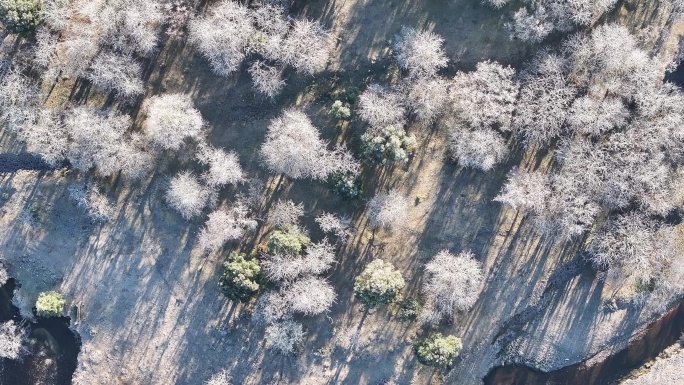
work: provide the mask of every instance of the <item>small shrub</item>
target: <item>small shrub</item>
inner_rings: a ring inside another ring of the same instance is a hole
[[[418,361],[424,365],[445,369],[451,366],[458,355],[462,347],[461,339],[454,336],[443,337],[441,333],[436,333],[413,345],[413,349]]]
[[[19,33],[34,30],[41,20],[40,9],[40,0],[0,0],[0,18],[8,31],[14,33]]]
[[[421,310],[421,304],[416,298],[412,297],[408,297],[400,302],[400,306],[397,315],[401,320],[411,321],[416,320]]]
[[[354,289],[356,297],[369,308],[375,307],[382,303],[390,303],[395,301],[400,291],[405,285],[402,275],[393,265],[380,259],[376,259],[369,264],[355,280]]]
[[[304,331],[301,323],[289,320],[270,325],[266,329],[266,347],[276,350],[284,354],[293,353],[302,342],[304,337]]]
[[[232,300],[237,300],[242,302],[246,302],[257,293],[260,287],[259,281],[261,271],[258,259],[248,259],[245,254],[232,253],[224,264],[225,271],[219,279],[219,286],[221,290],[226,296]]]
[[[310,243],[310,239],[297,226],[289,225],[285,225],[279,230],[274,231],[267,243],[267,249],[269,254],[276,254],[297,255],[301,254],[302,250]]]
[[[351,110],[349,104],[340,100],[335,100],[329,112],[332,115],[337,119],[342,120],[349,120],[351,117]]]
[[[331,176],[331,182],[334,193],[338,194],[345,199],[354,199],[359,197],[363,193],[361,179],[358,173],[350,172],[345,173],[336,173]]]
[[[361,136],[362,146],[362,156],[368,159],[384,165],[395,163],[403,163],[407,162],[409,157],[415,150],[417,146],[415,135],[407,135],[405,131],[401,126],[395,125],[390,125],[379,129],[372,128]]]
[[[70,198],[80,207],[86,211],[90,219],[94,222],[106,222],[111,218],[113,210],[112,204],[106,196],[101,193],[98,185],[93,183],[84,182],[73,185],[68,188]]]
[[[61,316],[64,307],[66,302],[62,295],[54,291],[40,293],[38,298],[36,302],[36,307],[38,317],[54,317]]]

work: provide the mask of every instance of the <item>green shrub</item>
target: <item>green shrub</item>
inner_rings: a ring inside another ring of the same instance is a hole
[[[62,295],[54,291],[40,293],[38,298],[36,302],[36,308],[38,317],[54,317],[61,316],[63,309],[65,305],[65,301]]]
[[[8,31],[14,33],[24,32],[35,29],[35,27],[41,22],[40,11],[40,4],[39,0],[0,0],[0,18]]]
[[[454,336],[443,337],[440,333],[436,333],[413,345],[414,352],[419,362],[425,365],[444,369],[450,367],[462,348],[462,344],[461,339]]]
[[[232,253],[224,264],[225,271],[219,279],[219,286],[222,292],[230,299],[245,302],[257,293],[260,287],[259,283],[261,278],[260,274],[261,270],[258,260],[247,258],[246,254],[242,254]]]
[[[280,229],[273,232],[267,243],[267,250],[269,254],[275,254],[298,255],[302,252],[302,249],[310,243],[310,239],[297,227],[292,225],[285,225]]]
[[[412,321],[418,318],[421,308],[421,304],[416,298],[412,297],[407,297],[399,303],[400,307],[397,315],[401,320]]]
[[[404,129],[399,126],[391,125],[381,129],[372,129],[362,135],[362,156],[367,159],[385,165],[396,162],[406,162],[411,154],[416,150],[416,139],[414,135],[407,135]]]
[[[344,120],[349,120],[351,116],[351,109],[349,104],[344,102],[340,100],[335,100],[329,112],[331,114],[337,119]]]
[[[335,193],[341,196],[345,199],[354,199],[358,197],[362,194],[362,181],[357,173],[348,172],[346,173],[336,173],[331,176],[331,182],[333,190]]]
[[[355,280],[354,289],[356,297],[369,308],[375,307],[381,303],[389,303],[395,301],[400,291],[405,285],[404,279],[399,271],[395,269],[393,265],[380,259],[371,262]]]

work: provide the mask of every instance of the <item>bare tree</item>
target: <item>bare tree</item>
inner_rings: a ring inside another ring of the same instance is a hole
[[[45,69],[55,60],[57,52],[58,42],[57,36],[53,34],[46,28],[40,28],[36,34],[36,44],[34,48],[34,61],[41,69]]]
[[[5,73],[0,84],[0,120],[6,129],[12,132],[19,133],[36,118],[38,89],[31,81],[14,68]]]
[[[281,74],[281,70],[274,66],[269,66],[262,61],[256,61],[249,67],[249,72],[252,77],[254,85],[257,90],[270,98],[274,98],[281,91],[285,84],[285,82],[282,78]]]
[[[235,185],[244,181],[244,174],[239,162],[237,154],[233,151],[229,152],[203,144],[198,147],[196,157],[200,163],[209,166],[209,170],[202,174],[202,178],[210,187],[220,187],[229,184]]]
[[[369,219],[371,226],[376,229],[381,228],[392,231],[406,226],[408,219],[409,201],[395,190],[393,190],[388,193],[382,193],[378,194],[369,201],[367,207]]]
[[[396,40],[392,48],[398,63],[401,68],[408,71],[410,76],[434,76],[439,69],[446,67],[448,60],[442,48],[443,38],[436,34],[426,31],[418,31],[412,28],[403,27],[401,33],[394,38]]]
[[[619,98],[612,97],[599,100],[588,95],[579,98],[574,101],[570,109],[567,121],[569,128],[574,131],[589,135],[597,136],[614,128],[621,128],[627,125],[630,114],[629,110]]]
[[[287,320],[269,325],[266,329],[266,347],[276,350],[284,354],[292,353],[296,350],[298,346],[302,344],[304,337],[304,331],[301,323],[289,320]]]
[[[31,124],[26,126],[19,134],[19,138],[25,142],[28,150],[37,153],[49,164],[53,166],[57,166],[66,159],[69,143],[68,135],[63,123],[60,118],[54,111],[42,109],[37,112],[36,120]]]
[[[211,376],[204,384],[205,385],[231,385],[231,379],[228,371],[224,369],[220,371]]]
[[[144,93],[144,84],[141,78],[142,72],[142,66],[130,57],[117,54],[104,52],[96,57],[90,67],[90,71],[87,77],[96,87],[109,91],[114,91],[119,95],[125,98],[134,98]]]
[[[306,315],[316,315],[328,311],[330,307],[335,300],[336,296],[334,289],[325,279],[311,276],[297,280],[281,289],[281,291],[289,306],[292,312],[299,313]]]
[[[252,316],[252,321],[258,324],[270,324],[278,322],[278,321],[291,319],[292,315],[292,312],[288,302],[283,293],[273,290],[269,290],[259,297],[255,305],[255,309]]]
[[[185,143],[186,139],[196,139],[201,138],[204,134],[205,121],[198,110],[194,108],[192,101],[189,95],[181,94],[168,94],[160,96],[155,96],[148,99],[144,107],[147,116],[144,125],[145,133],[155,145],[167,150],[179,150],[181,146]]]
[[[207,16],[197,18],[191,21],[188,26],[191,42],[197,46],[199,50],[210,62],[213,71],[218,75],[227,76],[236,71],[246,56],[245,51],[249,43],[249,39],[255,32],[252,17],[247,7],[236,2],[224,0],[210,8]]]
[[[304,215],[304,207],[302,203],[296,204],[291,200],[284,200],[279,199],[271,210],[269,210],[268,219],[269,222],[278,227],[290,224],[294,225],[298,223],[300,217]]]
[[[475,303],[483,287],[484,279],[481,265],[474,257],[474,253],[465,250],[457,255],[452,254],[447,250],[442,250],[427,263],[425,267],[429,276],[422,289],[426,297],[426,306],[421,316],[427,323],[437,323],[443,319],[452,317],[455,312],[469,310]]]
[[[145,56],[149,56],[156,51],[158,43],[160,30],[166,19],[160,2],[156,0],[114,0],[109,2],[100,10],[98,20],[103,28],[102,35],[102,42],[123,53],[135,53]]]
[[[185,220],[198,216],[206,206],[213,204],[216,199],[216,192],[209,188],[202,185],[195,176],[189,172],[185,171],[179,173],[171,179],[169,186],[166,192],[166,200],[170,206],[177,210]],[[216,221],[220,221],[222,215],[218,214],[215,217]]]
[[[227,241],[239,239],[243,237],[245,233],[255,230],[258,225],[257,221],[253,218],[248,207],[243,202],[237,201],[230,209],[224,210],[218,210],[210,213],[204,228],[199,232],[198,243],[203,250],[208,251],[215,251],[221,248]]]
[[[43,20],[52,30],[59,31],[64,30],[67,26],[72,12],[70,7],[69,0],[42,0],[40,13]]]
[[[299,72],[306,73],[312,75],[323,70],[327,64],[329,53],[329,44],[330,34],[318,23],[304,19],[299,20],[295,20],[291,29],[283,41],[280,50],[279,60],[293,67]]]
[[[403,104],[402,97],[399,93],[393,92],[382,86],[375,84],[371,84],[359,97],[359,116],[372,127],[376,127],[380,128],[389,125],[403,125],[405,118],[406,111]]]

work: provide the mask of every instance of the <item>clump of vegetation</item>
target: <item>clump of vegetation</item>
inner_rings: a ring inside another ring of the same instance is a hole
[[[441,333],[435,333],[413,345],[414,352],[419,362],[427,366],[431,366],[442,369],[445,369],[451,366],[458,355],[462,347],[462,343],[461,339],[454,336],[449,336],[443,337]]]
[[[205,385],[231,385],[231,379],[229,373],[226,369],[224,369],[220,371],[211,376],[204,384]]]
[[[34,30],[41,20],[40,5],[40,0],[0,0],[0,17],[6,29],[13,33],[19,33]]]
[[[408,297],[399,302],[399,310],[397,314],[398,318],[402,320],[408,321],[412,321],[416,320],[421,310],[421,304],[416,298],[412,297]]]
[[[349,120],[351,117],[351,109],[349,104],[340,100],[335,100],[329,112],[332,115],[337,119],[342,120]]]
[[[331,183],[334,192],[345,199],[354,199],[359,197],[362,193],[362,182],[359,174],[354,172],[349,172],[345,173],[336,173],[331,176]]]
[[[377,129],[371,128],[361,136],[362,146],[362,155],[367,159],[386,165],[394,163],[403,163],[408,161],[410,154],[411,156],[417,147],[417,141],[413,134],[407,135],[404,129],[398,125],[390,125]]]
[[[248,258],[246,254],[242,253],[232,253],[224,264],[225,271],[219,279],[219,286],[221,290],[229,299],[246,302],[258,292],[260,287],[261,269],[258,259]]]
[[[285,225],[280,229],[273,232],[267,243],[267,252],[270,254],[275,254],[298,255],[302,252],[303,248],[310,244],[310,238],[305,234],[302,231],[299,227],[291,225]]]
[[[26,336],[25,330],[18,326],[11,319],[0,324],[0,358],[15,359],[19,359],[24,352],[23,342]]]
[[[369,264],[355,280],[354,289],[356,297],[369,308],[373,308],[379,305],[394,302],[405,285],[405,282],[401,273],[392,264],[381,259],[376,259]]]
[[[390,231],[396,230],[406,226],[408,219],[408,215],[409,203],[408,199],[401,195],[395,189],[387,193],[381,193],[372,198],[367,205],[369,220],[372,228],[377,229],[384,229]]]
[[[36,302],[36,309],[38,317],[54,317],[61,316],[64,307],[66,302],[62,295],[54,291],[40,293],[38,298]]]

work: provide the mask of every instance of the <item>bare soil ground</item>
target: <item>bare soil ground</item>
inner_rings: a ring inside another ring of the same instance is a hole
[[[308,213],[304,221],[315,240],[322,237],[312,220],[321,210],[353,214],[359,232],[338,255],[338,265],[328,274],[339,296],[330,314],[302,319],[308,332],[304,350],[295,356],[282,356],[265,350],[262,329],[249,322],[250,307],[233,303],[222,297],[216,284],[225,253],[203,255],[194,244],[204,219],[186,222],[161,199],[168,177],[183,167],[178,160],[165,161],[149,180],[130,184],[117,179],[107,180],[108,196],[117,203],[113,221],[102,225],[92,224],[69,199],[66,187],[78,177],[70,171],[18,171],[0,176],[0,258],[9,263],[11,272],[22,285],[16,296],[27,313],[40,290],[59,289],[69,299],[69,313],[84,341],[75,384],[199,384],[220,369],[228,368],[235,384],[426,384],[431,383],[476,384],[494,366],[506,362],[523,362],[542,369],[553,369],[617,349],[656,315],[648,303],[641,312],[622,305],[609,313],[604,305],[614,290],[583,263],[577,251],[583,240],[568,242],[536,234],[521,214],[493,201],[511,167],[548,167],[548,155],[514,151],[506,163],[486,174],[457,167],[447,159],[443,131],[414,127],[421,147],[407,166],[365,174],[365,195],[395,187],[416,203],[410,210],[410,226],[394,234],[370,231],[363,215],[363,201],[343,202],[320,183],[282,180],[267,174],[258,164],[257,150],[271,118],[290,105],[304,109],[330,141],[357,137],[363,127],[356,121],[340,129],[327,113],[334,92],[347,85],[363,88],[369,79],[384,79],[393,71],[387,47],[402,25],[432,29],[446,38],[445,46],[455,69],[471,69],[480,60],[489,59],[520,65],[531,48],[510,41],[502,26],[506,12],[492,10],[475,1],[321,0],[294,5],[294,10],[330,25],[338,43],[329,71],[314,78],[292,77],[284,94],[272,102],[255,95],[245,74],[226,79],[212,75],[206,62],[181,39],[170,40],[148,68],[150,95],[165,92],[189,92],[210,124],[212,144],[236,151],[251,176],[266,181],[262,213],[279,197],[304,203]],[[486,287],[473,311],[457,315],[452,324],[439,327],[442,332],[461,336],[465,345],[457,364],[444,376],[417,363],[409,346],[426,332],[417,324],[397,320],[394,305],[368,313],[353,298],[353,279],[372,258],[383,257],[401,269],[408,283],[405,295],[418,295],[424,262],[444,247],[452,251],[471,249],[485,267]],[[52,103],[63,104],[72,92],[84,102],[98,107],[111,101],[66,78],[50,96]],[[255,247],[269,230],[262,228],[255,238],[225,249]],[[18,152],[12,141],[2,137],[2,152]],[[221,201],[229,202],[235,191],[224,191]]]

